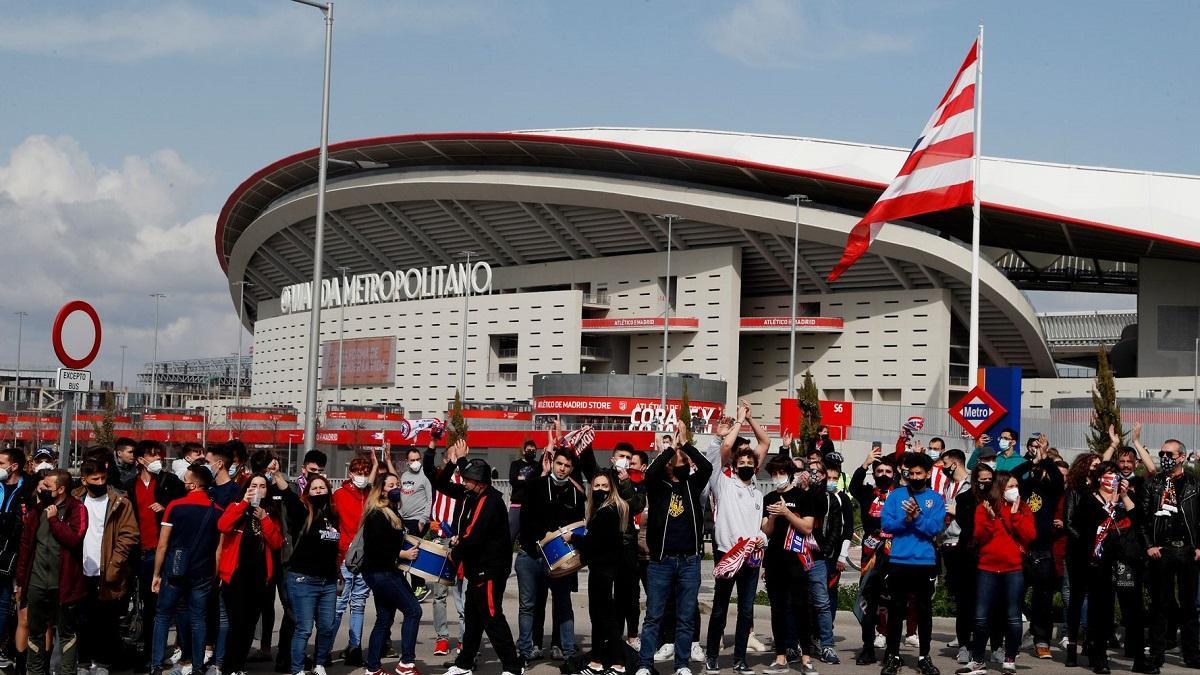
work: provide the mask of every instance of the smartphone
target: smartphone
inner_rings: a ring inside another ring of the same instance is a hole
[[[871,445],[871,447],[872,451],[877,450],[881,450],[882,448],[882,442],[880,441],[873,441]]]

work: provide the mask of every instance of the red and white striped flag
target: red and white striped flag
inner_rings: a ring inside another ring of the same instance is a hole
[[[833,282],[866,252],[885,222],[974,203],[974,178],[973,171],[975,130],[975,99],[979,40],[972,46],[949,88],[921,133],[897,175],[868,212],[851,230],[842,258],[829,274],[828,281]]]

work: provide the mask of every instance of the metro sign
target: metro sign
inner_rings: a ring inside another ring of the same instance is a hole
[[[976,386],[949,409],[949,414],[957,421],[972,438],[977,438],[988,428],[1008,412],[1005,408],[981,386]]]

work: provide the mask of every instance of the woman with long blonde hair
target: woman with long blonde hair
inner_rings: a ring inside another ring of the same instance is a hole
[[[369,639],[366,661],[366,671],[374,675],[385,675],[381,663],[384,647],[391,642],[391,630],[397,610],[403,614],[400,660],[395,669],[396,675],[417,675],[418,671],[415,664],[415,649],[422,610],[411,586],[397,567],[400,562],[414,560],[420,550],[415,546],[404,549],[406,532],[399,512],[403,495],[400,480],[395,474],[386,472],[378,475],[366,501],[361,526],[364,559],[360,570],[372,593],[376,609],[376,620]]]
[[[626,554],[624,532],[633,526],[629,504],[619,493],[617,479],[612,471],[602,471],[593,478],[591,496],[588,507],[586,535],[578,537],[569,536],[568,540],[579,550],[589,568],[588,593],[590,619],[593,627],[593,647],[584,674],[625,673],[624,667],[621,612],[614,611],[617,580],[623,575],[637,575],[636,565],[628,562],[637,558]]]

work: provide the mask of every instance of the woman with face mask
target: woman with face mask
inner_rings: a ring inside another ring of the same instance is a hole
[[[1087,595],[1087,582],[1090,553],[1086,542],[1088,535],[1075,521],[1076,512],[1085,499],[1092,494],[1091,473],[1101,462],[1100,456],[1087,452],[1076,457],[1068,471],[1065,481],[1066,489],[1064,504],[1064,521],[1067,538],[1063,592],[1063,602],[1066,607],[1066,634],[1068,642],[1065,662],[1067,666],[1077,666],[1078,636],[1082,618],[1082,608]]]
[[[1015,659],[1020,646],[1022,627],[1021,607],[1024,595],[1023,552],[1036,535],[1032,511],[1021,499],[1017,479],[1007,472],[999,471],[986,497],[975,508],[975,525],[973,536],[979,554],[975,616],[975,632],[971,662],[957,672],[966,675],[986,675],[986,651],[991,619],[999,613],[992,608],[997,605],[1003,608],[1006,624],[1005,654],[1002,669],[1004,673],[1016,673]]]
[[[385,646],[391,643],[391,630],[397,610],[403,614],[400,659],[395,669],[396,675],[415,675],[417,671],[415,663],[415,648],[422,611],[413,589],[397,567],[400,562],[415,560],[420,549],[406,545],[404,524],[400,516],[403,500],[403,490],[400,479],[392,473],[381,473],[376,480],[365,505],[362,523],[363,561],[361,573],[374,594],[376,609],[376,621],[371,633],[365,663],[367,672],[376,675],[384,675],[381,663]]]
[[[519,530],[521,507],[525,500],[528,485],[541,474],[542,465],[536,443],[531,439],[526,439],[519,454],[518,458],[511,463],[509,472],[510,500],[508,519],[511,538],[515,539]]]
[[[337,594],[339,533],[337,515],[331,503],[332,496],[329,481],[321,474],[314,474],[308,481],[300,499],[290,489],[284,493],[289,532],[294,543],[286,574],[286,583],[294,614],[296,627],[290,647],[292,673],[305,673],[304,662],[308,640],[316,625],[316,643],[314,675],[326,675],[325,667],[331,660],[330,654],[335,630],[335,606]]]
[[[956,599],[958,610],[955,631],[960,647],[957,661],[965,666],[971,659],[971,650],[975,620],[975,608],[977,589],[979,550],[974,538],[976,508],[989,498],[994,481],[994,471],[986,464],[978,464],[969,475],[970,487],[956,498],[955,522],[959,527],[957,571],[960,585]],[[992,631],[992,646],[999,646],[1002,642],[1002,635]]]
[[[583,537],[569,535],[568,540],[581,554],[588,569],[588,598],[590,619],[593,630],[592,651],[588,655],[584,675],[600,675],[606,673],[625,673],[624,650],[621,638],[622,616],[615,609],[615,592],[620,576],[637,574],[636,565],[631,565],[624,533],[633,527],[629,504],[620,496],[614,472],[604,470],[592,479],[586,533]]]

